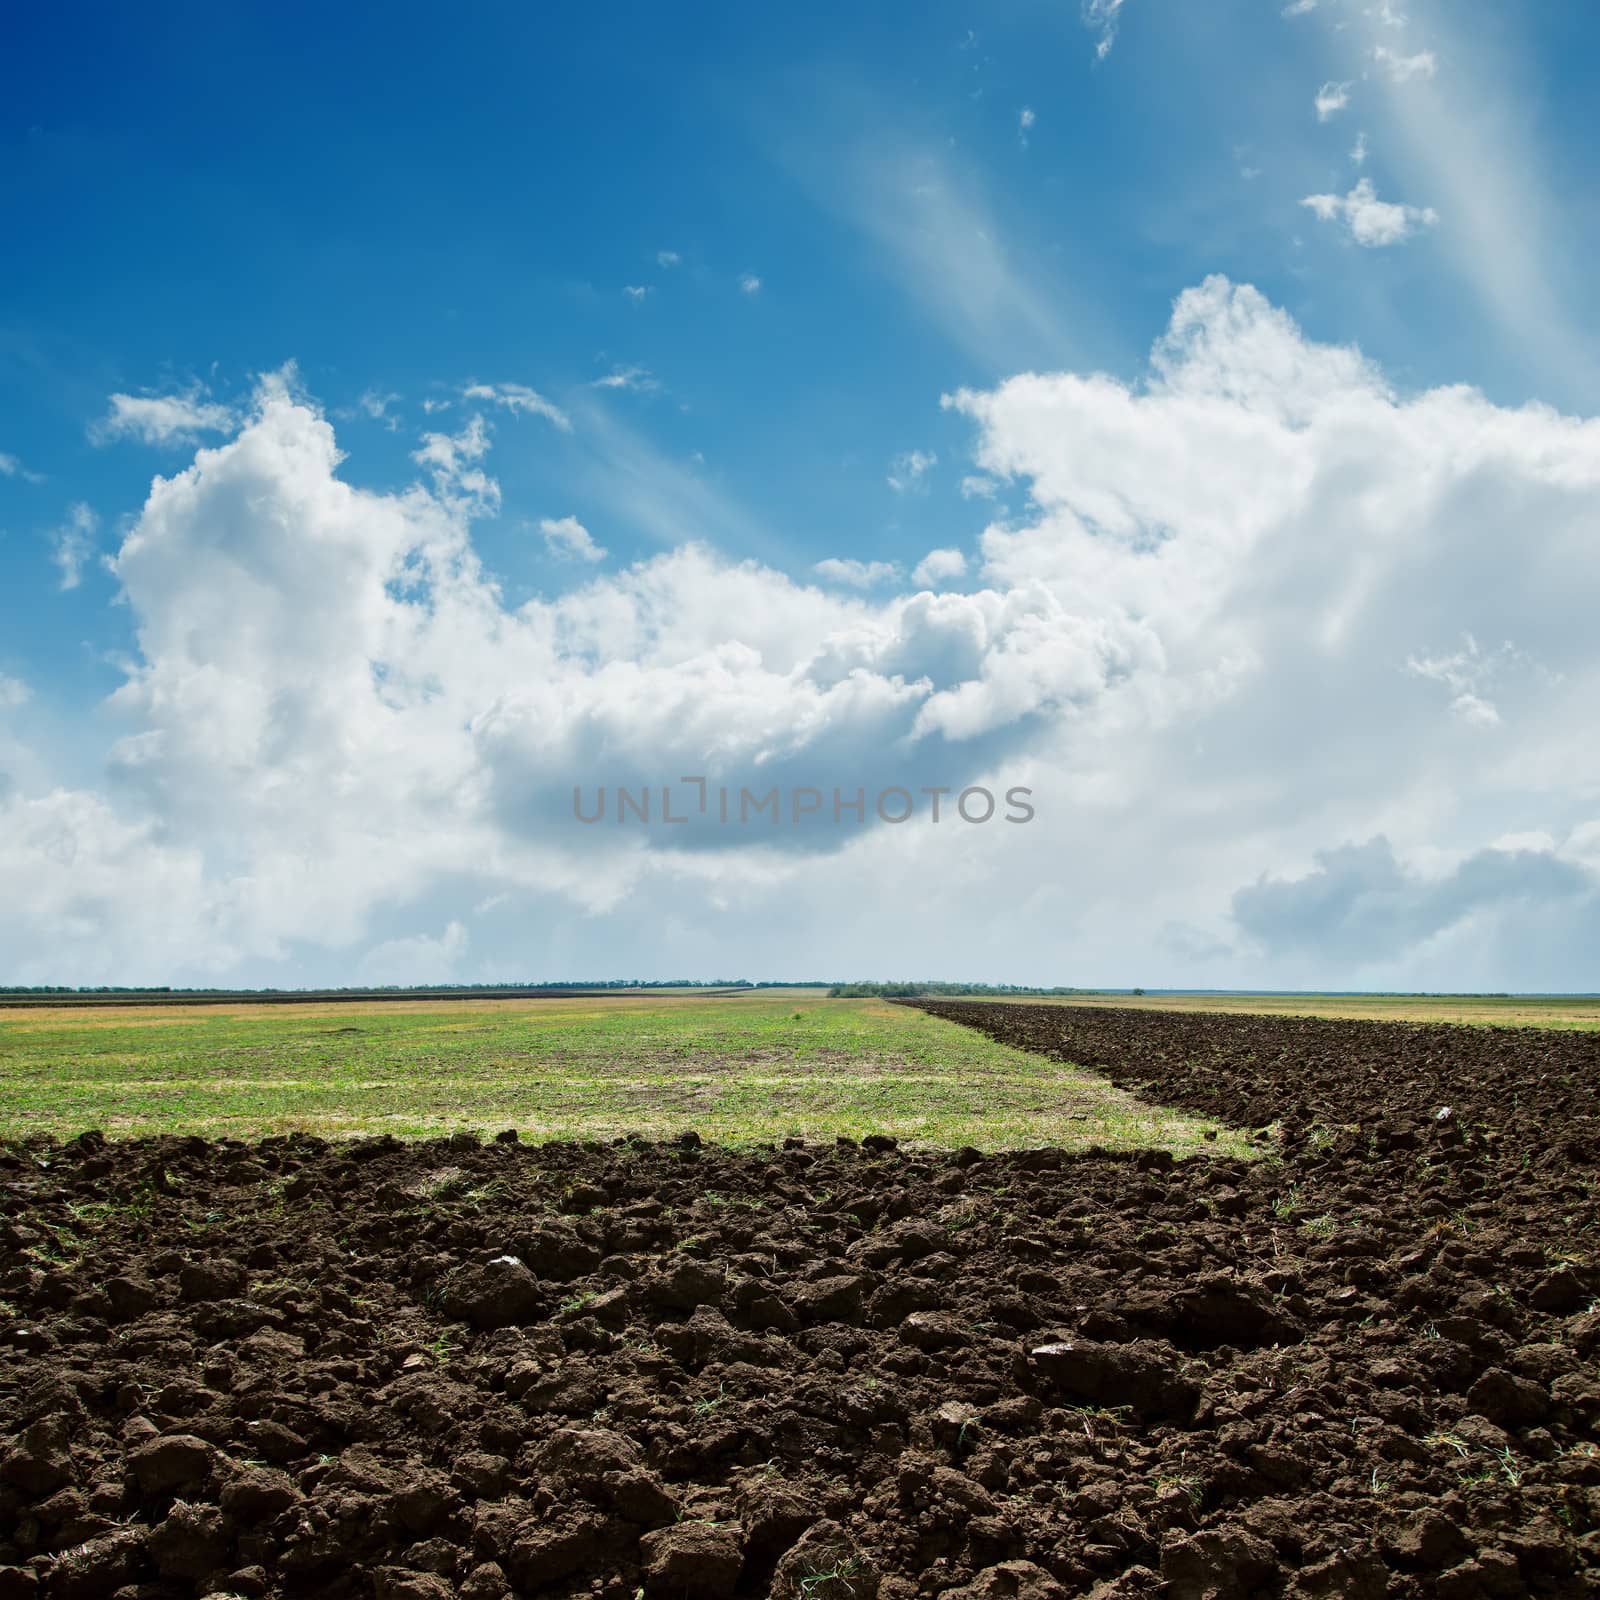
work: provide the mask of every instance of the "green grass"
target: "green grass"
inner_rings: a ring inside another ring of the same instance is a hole
[[[95,1126],[117,1137],[175,1131],[246,1137],[301,1129],[331,1136],[389,1130],[403,1136],[512,1127],[533,1139],[609,1137],[632,1131],[656,1138],[692,1128],[708,1139],[737,1144],[797,1134],[812,1139],[880,1133],[932,1145],[1158,1147],[1237,1154],[1247,1148],[1236,1134],[1207,1120],[1145,1106],[1094,1075],[992,1042],[975,1032],[878,999],[828,1000],[806,991],[767,991],[723,997],[641,996],[522,1001],[438,1001],[121,1010],[109,1008],[0,1013],[0,1138],[47,1132],[67,1136]]]

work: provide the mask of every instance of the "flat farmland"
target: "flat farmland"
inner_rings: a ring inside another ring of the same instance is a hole
[[[330,1137],[388,1132],[404,1137],[515,1128],[527,1140],[675,1135],[689,1128],[716,1142],[738,1145],[791,1136],[821,1139],[877,1133],[943,1147],[1013,1148],[1025,1146],[1240,1150],[1239,1138],[1217,1119],[1163,1111],[1070,1064],[1051,1061],[910,1008],[875,999],[824,999],[814,989],[709,995],[678,992],[521,1000],[431,1000],[253,1005],[22,1008],[0,1011],[0,1137],[71,1136],[93,1127],[118,1138],[173,1132],[245,1138],[300,1132]]]
[[[993,1003],[1166,1012],[1190,1012],[1402,1022],[1435,1022],[1566,1030],[1600,1030],[1600,995],[1466,995],[1294,994],[1199,992],[1134,994],[1087,992],[1060,996],[1009,995],[981,997]]]
[[[938,1000],[918,1007],[759,995],[315,1009],[7,1022],[7,1089],[61,1124],[167,1118],[163,1133],[0,1144],[0,1597],[273,1600],[1186,1600],[1586,1600],[1600,1566],[1600,1034],[1589,1031]],[[275,1116],[344,1130],[360,1115],[377,1136],[196,1137],[202,1113],[242,1132]],[[607,1126],[653,1118],[672,1138],[595,1137]],[[305,1098],[318,1073],[347,1074],[325,1103]],[[1177,1129],[1254,1128],[1185,1147]]]

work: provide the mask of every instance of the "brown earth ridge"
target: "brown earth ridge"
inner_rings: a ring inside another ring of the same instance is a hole
[[[899,1149],[890,1138],[734,1152],[683,1139],[584,1145],[450,1140],[39,1140],[0,1155],[0,1597],[348,1596],[381,1600],[498,1600],[512,1595],[827,1600],[1335,1597],[1579,1596],[1600,1593],[1600,1276],[1594,1267],[1600,1034],[927,1001],[928,1011],[1105,1073],[1150,1099],[1261,1129],[1262,1159]]]

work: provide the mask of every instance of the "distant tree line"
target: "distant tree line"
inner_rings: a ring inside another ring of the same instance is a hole
[[[1097,992],[1064,986],[1045,987],[940,981],[900,982],[838,982],[827,980],[780,980],[656,978],[606,979],[458,984],[341,986],[299,989],[269,987],[232,989],[102,985],[0,985],[0,996],[118,996],[171,995],[175,997],[330,997],[414,995],[426,997],[658,989],[681,990],[734,990],[803,989],[826,990],[829,997],[906,997],[920,995],[1065,995]]]
[[[937,981],[919,982],[858,982],[835,984],[829,991],[829,998],[880,997],[907,997],[925,995],[997,995],[1014,994],[1037,995],[1066,995],[1092,993],[1096,991],[1064,986],[1047,987]]]
[[[591,990],[674,989],[709,989],[828,988],[829,980],[779,980],[656,978],[605,979],[583,980],[504,981],[467,984],[447,984],[330,986],[311,988],[187,988],[171,986],[95,985],[0,985],[0,994],[17,995],[124,995],[147,994],[200,995],[276,995],[295,994],[340,995],[415,993],[424,995]]]

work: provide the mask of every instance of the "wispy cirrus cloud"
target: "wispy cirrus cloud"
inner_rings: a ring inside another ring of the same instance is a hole
[[[52,557],[60,573],[59,589],[69,591],[79,587],[84,567],[94,551],[100,518],[85,502],[76,502],[69,507],[65,519],[51,531]]]
[[[390,409],[401,402],[402,397],[398,393],[386,392],[375,387],[369,387],[358,399],[357,404],[362,413],[372,420],[379,421],[391,432],[398,431],[402,420]]]
[[[659,380],[645,367],[636,365],[614,367],[610,373],[591,381],[590,387],[601,389],[641,393],[658,391],[661,387]]]
[[[1057,272],[1048,278],[1031,268],[991,205],[982,177],[948,151],[908,144],[894,132],[891,119],[872,108],[865,118],[872,132],[856,142],[790,156],[794,171],[819,204],[856,228],[871,247],[873,264],[946,339],[989,370],[1070,360],[1076,348]]]
[[[1120,16],[1125,0],[1084,0],[1082,11],[1084,24],[1096,37],[1095,52],[1097,59],[1104,60],[1109,54],[1114,44]]]
[[[1367,53],[1380,69],[1373,75],[1384,100],[1386,153],[1425,186],[1448,220],[1441,234],[1450,262],[1489,312],[1507,357],[1548,386],[1559,385],[1567,404],[1585,403],[1596,395],[1597,340],[1591,330],[1588,277],[1575,263],[1586,260],[1580,214],[1552,177],[1562,167],[1526,110],[1540,95],[1536,73],[1516,30],[1497,30],[1492,40],[1454,21],[1454,11],[1429,7],[1426,51],[1406,53],[1391,46],[1392,35],[1382,17],[1365,18]],[[1438,59],[1449,63],[1449,73],[1435,71]]]
[[[532,388],[518,383],[489,384],[473,382],[461,389],[463,398],[495,405],[514,414],[542,416],[564,432],[571,430],[571,420],[563,409]]]

